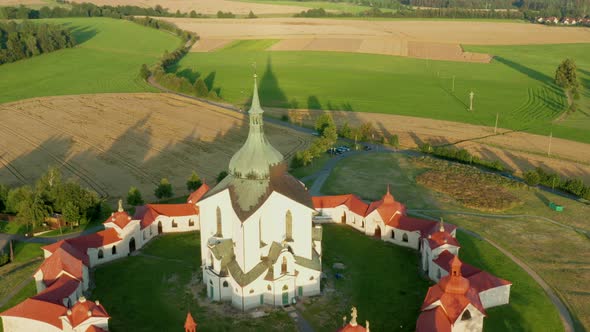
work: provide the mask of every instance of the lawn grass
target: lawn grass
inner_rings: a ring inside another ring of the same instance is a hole
[[[377,331],[414,331],[420,307],[431,282],[419,276],[419,257],[416,251],[372,239],[345,225],[323,225],[323,271],[328,277],[328,282],[323,284],[324,293],[322,297],[312,298],[311,303],[305,306],[304,316],[313,326],[315,330],[321,332],[336,331],[342,325],[342,316],[346,314],[350,317],[350,307],[357,306],[359,317],[358,321],[364,325],[365,320],[369,320],[371,329]],[[343,263],[347,268],[343,271],[332,270],[333,263]],[[337,271],[345,278],[337,281],[334,276]]]
[[[0,313],[18,304],[28,298],[36,294],[36,287],[35,283],[31,278],[31,281],[5,304],[4,306],[0,307]],[[0,332],[3,332],[3,326],[1,318],[0,321]]]
[[[338,164],[322,188],[323,193],[332,194],[353,192],[366,199],[378,199],[382,195],[385,184],[391,183],[392,194],[400,201],[407,204],[409,209],[431,209],[435,211],[425,213],[434,218],[444,217],[446,221],[476,232],[495,242],[522,260],[534,270],[564,299],[572,314],[577,328],[581,330],[590,327],[590,284],[590,275],[585,267],[590,265],[590,242],[587,237],[571,229],[537,218],[492,218],[458,215],[454,213],[445,213],[439,210],[452,211],[477,212],[463,207],[447,195],[431,191],[415,182],[415,175],[426,170],[421,162],[419,167],[411,158],[400,155],[366,154],[345,159]],[[497,214],[512,214],[548,217],[563,224],[589,230],[586,216],[590,213],[590,206],[548,193],[527,189],[513,188],[509,190],[525,203],[520,206]],[[528,320],[517,328],[514,321],[505,323],[508,328],[499,330],[525,330],[529,326],[536,326],[534,322],[528,322],[536,318],[537,303],[541,306],[548,300],[541,301],[534,296],[523,295],[524,299],[517,293],[514,312],[507,315],[513,318],[522,316]],[[514,282],[514,288],[518,287],[518,283],[524,282],[524,289],[530,289],[530,283],[512,276],[498,266],[492,265],[494,261],[499,265],[511,263],[507,258],[499,256],[493,259],[480,262],[472,262],[475,266],[484,267],[487,271]],[[485,249],[476,249],[481,245],[475,241],[475,251],[464,246],[459,256],[469,258],[474,251],[476,256]],[[552,212],[547,207],[547,201],[554,201],[565,206],[566,210],[562,213]],[[555,313],[551,313],[543,309],[543,317],[555,317]],[[491,312],[507,310],[501,308],[491,310]],[[413,199],[421,194],[422,200]],[[547,326],[560,326],[554,322]]]
[[[183,234],[168,234],[155,239],[146,247],[142,249],[142,255],[129,257],[97,267],[95,271],[95,279],[96,287],[93,291],[92,299],[99,299],[111,316],[110,331],[127,331],[131,325],[135,331],[169,331],[182,328],[188,311],[190,311],[199,325],[199,331],[228,331],[232,330],[249,331],[295,331],[294,324],[284,311],[273,310],[268,317],[253,319],[221,304],[210,304],[206,298],[200,279],[201,275],[200,266],[200,233],[185,233]],[[198,299],[194,297],[195,293],[199,294]]]
[[[0,233],[15,234],[22,234],[26,233],[26,227],[23,225],[13,221],[12,222],[4,221],[0,221]]]
[[[213,86],[224,100],[240,105],[246,103],[251,94],[251,84],[248,78],[251,74],[253,61],[258,63],[261,101],[266,106],[300,108],[338,109],[359,112],[388,113],[493,126],[498,112],[501,127],[546,135],[552,130],[554,136],[590,143],[590,94],[585,87],[578,102],[581,111],[566,120],[551,124],[564,111],[567,101],[562,91],[553,84],[554,71],[564,58],[570,57],[576,60],[580,79],[584,86],[589,86],[590,77],[590,44],[543,45],[527,46],[465,46],[465,51],[486,52],[497,56],[490,64],[440,61],[381,55],[329,52],[291,51],[265,51],[274,41],[245,40],[234,43],[229,47],[210,53],[190,53],[179,62],[178,71],[191,76],[214,77]],[[469,94],[474,90],[474,112],[468,112]],[[455,76],[455,92],[450,91]]]
[[[142,63],[150,64],[155,63],[165,50],[171,51],[179,45],[180,39],[166,32],[142,26],[128,21],[105,18],[64,18],[58,19],[34,20],[37,22],[63,24],[72,29],[78,44],[75,48],[60,50],[12,63],[0,65],[0,103],[35,97],[46,96],[91,93],[155,91],[139,77],[139,69]]]
[[[14,242],[13,250],[14,256],[14,263],[24,263],[37,258],[43,257],[43,252],[41,247],[47,244],[34,243],[20,242]]]

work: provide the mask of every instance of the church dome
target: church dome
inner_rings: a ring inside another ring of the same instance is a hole
[[[255,75],[254,89],[251,107],[249,111],[249,133],[245,143],[234,155],[231,159],[229,165],[229,173],[237,178],[250,179],[267,179],[270,175],[270,168],[282,162],[283,158],[282,154],[271,145],[266,138],[263,131],[263,119],[262,117],[263,111],[260,105]]]

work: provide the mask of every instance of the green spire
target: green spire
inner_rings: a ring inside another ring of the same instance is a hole
[[[254,74],[254,87],[251,105],[249,112],[249,114],[259,114],[263,113],[263,111],[261,107],[258,94],[257,81],[257,76],[258,75]]]

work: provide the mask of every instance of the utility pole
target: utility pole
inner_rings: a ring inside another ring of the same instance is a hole
[[[499,116],[499,113],[497,113],[495,124],[494,133],[495,134],[497,133],[497,129]]]
[[[548,151],[547,155],[550,156],[551,152],[552,136],[552,131],[550,132],[549,141]]]
[[[470,104],[469,111],[473,111],[473,105],[474,93],[472,90],[469,95],[470,99]]]

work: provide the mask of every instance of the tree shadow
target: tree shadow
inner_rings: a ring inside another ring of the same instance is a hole
[[[511,68],[523,74],[544,84],[554,89],[555,89],[555,85],[553,83],[553,78],[538,71],[503,57],[499,56],[495,56],[494,59],[501,63],[506,65]]]
[[[311,110],[321,110],[322,108],[322,106],[317,96],[313,95],[311,96],[309,96],[307,100],[307,108]]]
[[[192,84],[193,84],[202,76],[200,72],[196,71],[193,71],[193,70],[189,68],[185,68],[179,71],[174,71],[176,76],[185,78]]]
[[[87,26],[81,27],[83,26],[79,26],[74,28],[70,28],[70,31],[76,41],[76,44],[79,45],[84,43],[96,36],[98,34],[98,30],[91,28]]]
[[[203,79],[205,80],[203,80],[207,87],[209,91],[214,90],[214,84],[216,75],[216,71],[212,71]]]

